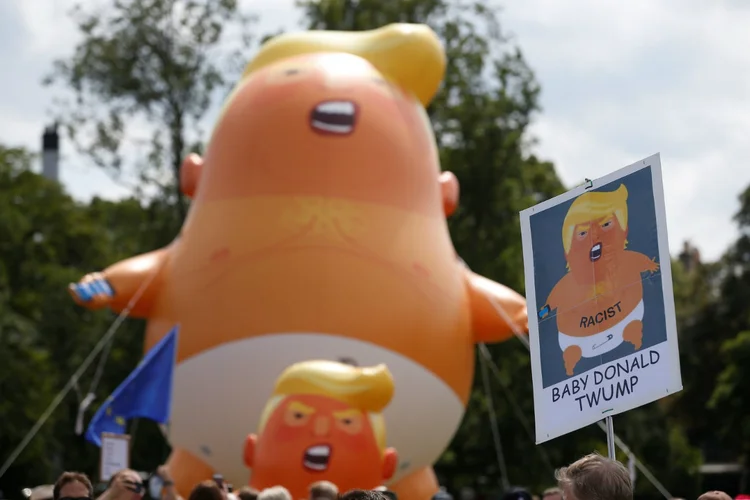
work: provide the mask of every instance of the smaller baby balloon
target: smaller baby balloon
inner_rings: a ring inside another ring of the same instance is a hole
[[[311,483],[324,479],[336,484],[341,492],[356,488],[375,488],[393,476],[397,463],[396,450],[386,447],[386,426],[382,412],[390,402],[394,392],[393,378],[386,365],[362,368],[331,361],[307,361],[292,365],[283,372],[277,380],[273,394],[262,413],[257,434],[250,434],[246,440],[244,457],[246,465],[252,469],[250,485],[259,490],[281,484],[288,488],[294,498],[304,498]]]

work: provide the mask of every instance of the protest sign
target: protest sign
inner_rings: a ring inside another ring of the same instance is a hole
[[[129,456],[130,436],[126,435],[107,433],[102,433],[101,438],[100,467],[100,479],[103,483],[109,481],[114,474],[121,470],[129,468]]]
[[[658,154],[521,212],[521,220],[529,326],[537,444],[682,390],[660,159]]]

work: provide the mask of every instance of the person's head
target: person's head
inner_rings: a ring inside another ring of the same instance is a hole
[[[394,393],[394,383],[391,374],[385,365],[358,367],[331,361],[306,361],[290,366],[279,376],[273,393],[260,418],[257,435],[249,435],[245,447],[245,463],[252,471],[252,485],[261,488],[283,483],[297,499],[307,496],[310,484],[321,479],[321,475],[332,481],[343,491],[356,487],[374,487],[391,478],[395,471],[397,462],[396,450],[386,447],[386,428],[382,412],[389,403]],[[290,474],[290,467],[300,467],[297,472]]]
[[[267,488],[261,491],[258,496],[258,500],[292,500],[292,497],[290,493],[285,487],[281,486],[276,486],[269,488]]]
[[[93,499],[93,486],[87,475],[77,472],[64,472],[57,480],[53,488],[53,494],[52,496],[54,500]]]
[[[131,469],[123,469],[114,474],[110,479],[107,488],[107,494],[110,499],[125,500],[140,500],[143,496],[145,491],[145,487],[142,479],[138,473]]]
[[[248,486],[243,486],[237,493],[237,497],[241,500],[257,500],[259,492],[255,489]]]
[[[702,494],[697,500],[732,500],[732,498],[726,493],[722,491],[709,491]]]
[[[332,483],[328,481],[318,481],[311,484],[309,490],[309,500],[337,500],[339,493],[338,488]]]
[[[566,500],[633,500],[633,490],[629,472],[622,464],[614,460],[603,457],[599,454],[593,453],[580,459],[568,466],[557,470],[555,476]]]
[[[368,490],[354,489],[348,491],[344,494],[339,497],[339,500],[390,500],[388,496],[383,492],[375,490]]]
[[[433,495],[432,500],[453,500],[453,496],[449,493],[446,491],[441,489],[436,493]]]
[[[518,487],[513,487],[504,493],[502,500],[532,500],[532,497],[529,491],[524,488]]]
[[[194,487],[189,496],[188,500],[224,500],[224,493],[214,480],[207,480],[200,483]]]
[[[554,488],[549,488],[544,491],[542,495],[542,500],[563,500],[563,496],[561,488],[556,487],[552,487]]]

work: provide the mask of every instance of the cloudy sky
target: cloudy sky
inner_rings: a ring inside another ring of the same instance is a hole
[[[740,0],[632,0],[628,2],[605,2],[597,0],[504,0],[503,24],[523,50],[543,86],[542,110],[532,130],[539,140],[536,153],[554,162],[565,184],[572,187],[586,177],[595,178],[659,151],[662,155],[670,245],[675,252],[687,238],[699,247],[706,258],[717,258],[737,234],[730,217],[738,209],[737,194],[750,183],[750,139],[750,29],[750,3]],[[39,149],[40,133],[48,115],[53,95],[39,83],[54,59],[71,53],[78,39],[74,27],[65,17],[72,0],[1,0],[0,5],[0,60],[5,64],[5,77],[0,80],[0,143]],[[125,192],[100,172],[80,161],[69,147],[63,151],[62,180],[77,198],[86,199],[93,195],[116,197]],[[300,17],[291,0],[241,0],[243,7],[261,16],[258,30],[264,33],[280,28],[294,29]],[[93,4],[105,0],[85,0]]]

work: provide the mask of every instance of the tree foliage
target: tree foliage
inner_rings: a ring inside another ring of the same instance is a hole
[[[148,212],[135,200],[112,202],[95,200],[89,205],[78,204],[58,185],[30,171],[33,156],[24,150],[0,147],[0,250],[0,367],[0,460],[4,461],[44,412],[113,321],[112,314],[104,311],[93,313],[73,306],[65,288],[84,273],[144,250],[152,242],[144,237],[153,231],[148,220]],[[94,473],[99,454],[73,432],[78,405],[89,389],[94,369],[87,372],[0,481],[0,489],[14,493],[25,487],[50,482],[68,463]],[[142,324],[134,321],[125,324],[115,338],[101,382],[95,391],[99,402],[125,378],[142,354]]]
[[[715,382],[708,407],[714,412],[713,416],[718,424],[714,426],[721,439],[721,446],[739,456],[744,466],[750,468],[750,412],[750,402],[747,396],[750,392],[750,301],[750,185],[739,197],[741,207],[735,217],[740,229],[740,236],[723,258],[719,297],[711,311],[717,320],[711,331],[717,356]]]
[[[70,58],[57,61],[48,83],[58,82],[73,92],[76,100],[63,104],[59,114],[69,136],[81,152],[117,179],[123,178],[127,140],[137,136],[135,165],[138,175],[134,190],[140,193],[144,185],[153,188],[150,193],[175,206],[179,223],[185,215],[185,202],[178,185],[180,166],[186,152],[200,148],[200,123],[217,97],[223,98],[225,89],[232,84],[240,69],[238,62],[244,62],[250,41],[247,28],[252,19],[239,11],[237,0],[118,0],[98,7],[77,5],[72,14],[83,38]]]

